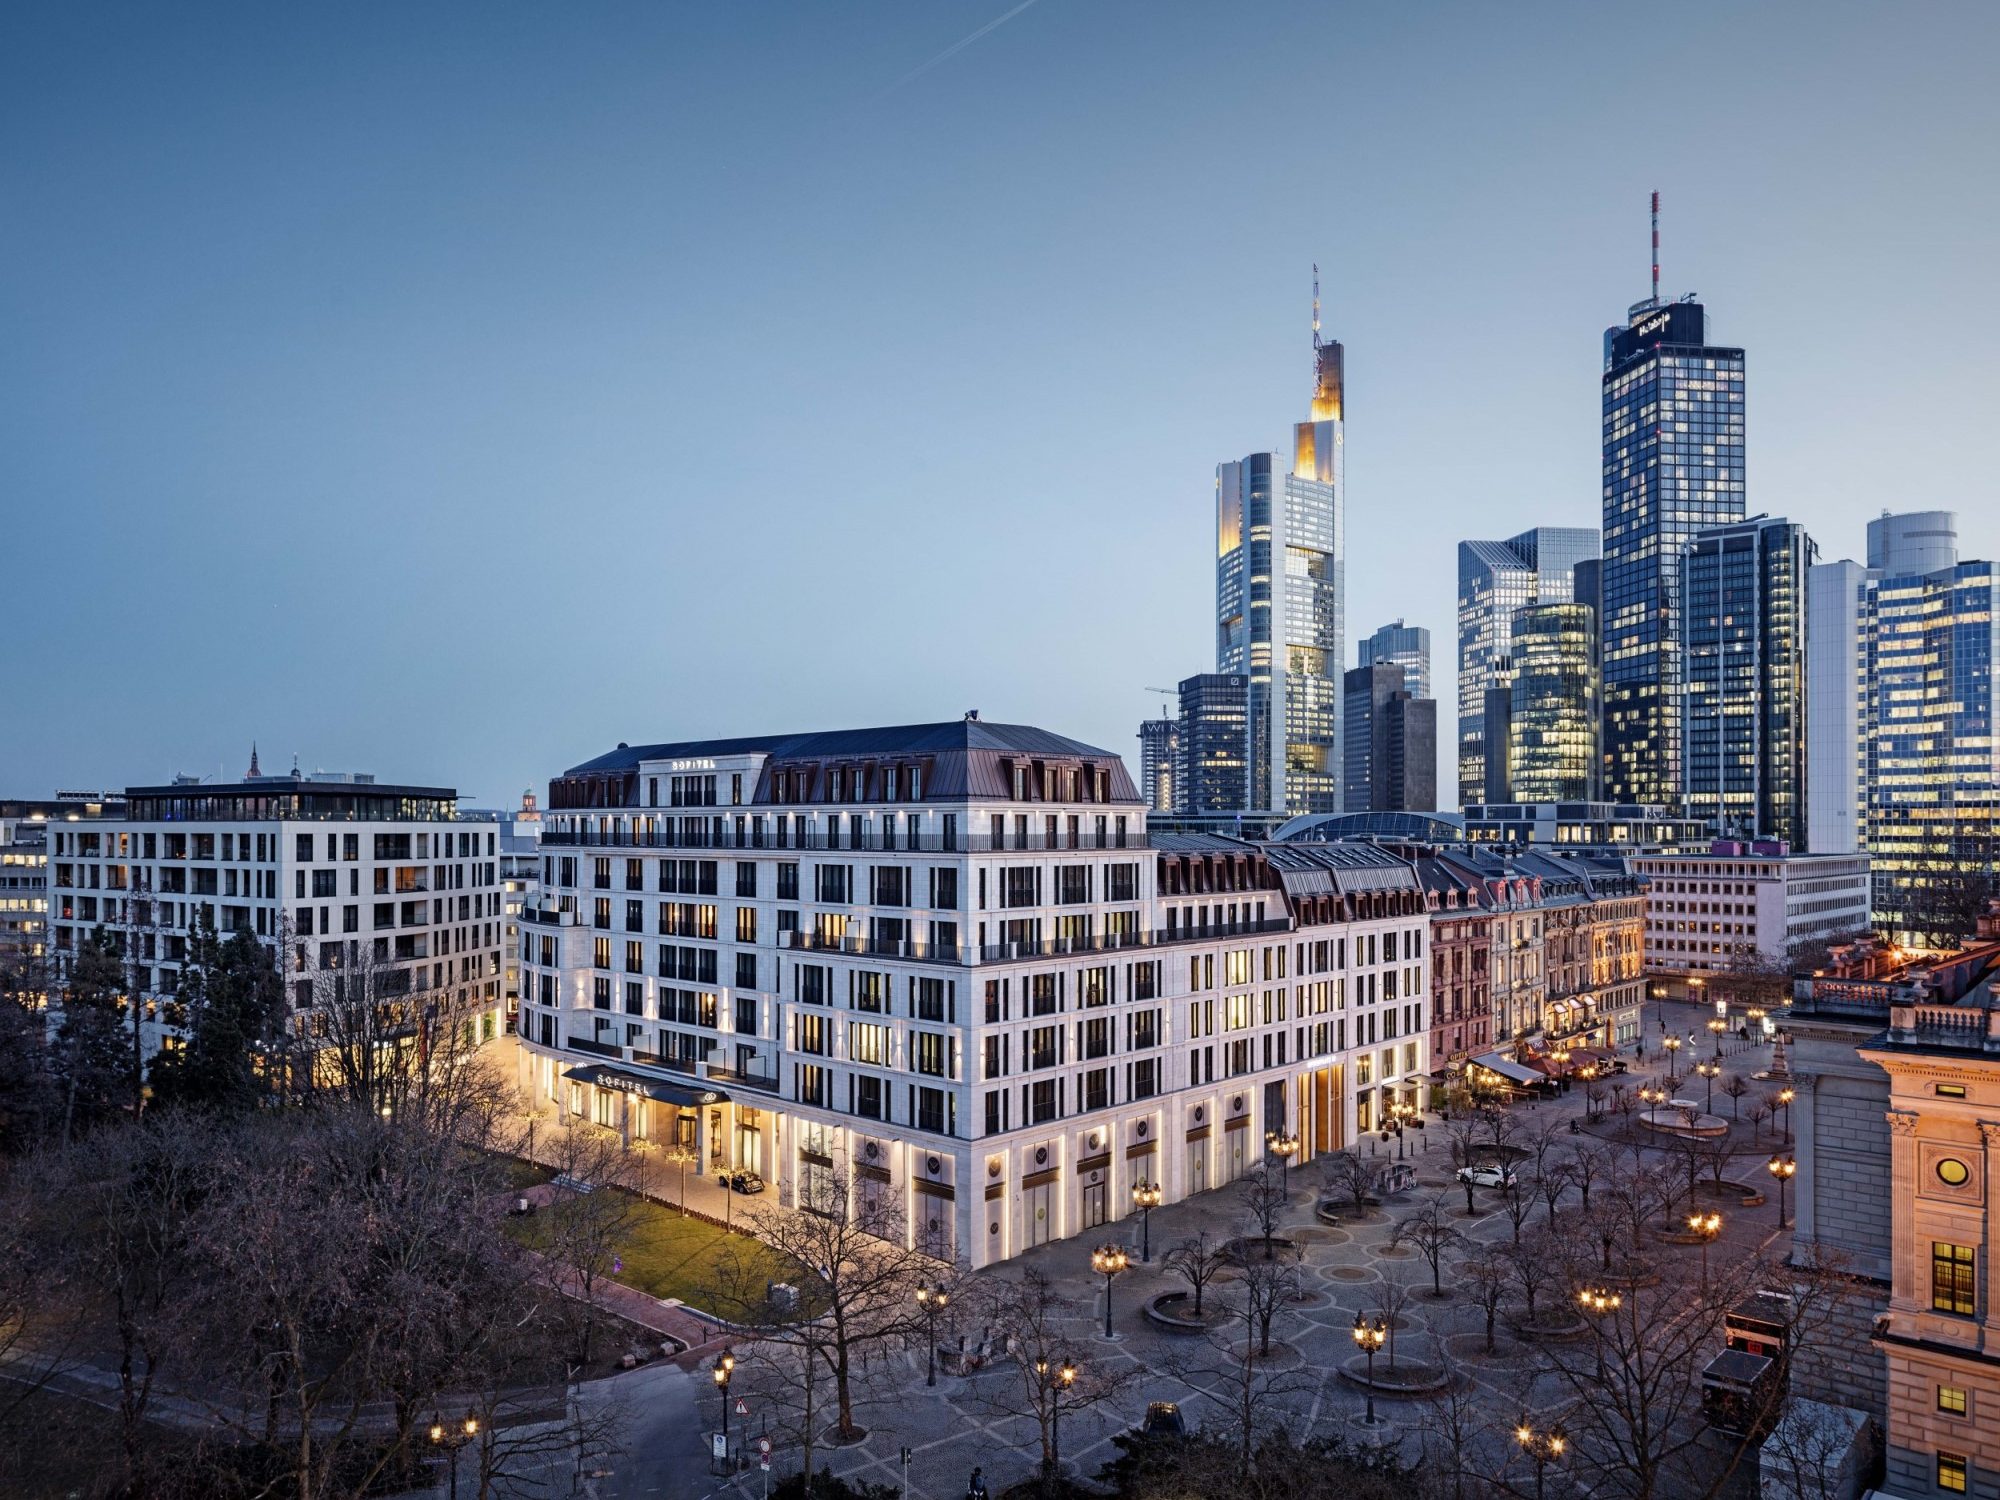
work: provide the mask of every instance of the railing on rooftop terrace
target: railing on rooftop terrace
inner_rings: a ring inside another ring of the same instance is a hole
[[[849,829],[833,835],[823,829],[779,838],[773,829],[746,829],[741,838],[728,820],[703,818],[699,828],[604,831],[544,830],[540,839],[541,847],[672,849],[676,850],[753,849],[765,851],[963,853],[1143,850],[1153,847],[1147,832],[1080,829],[1073,835],[1062,829],[1052,838],[1042,831],[996,837],[988,833],[963,832],[949,836],[935,831],[886,837],[879,829],[864,830],[857,839]]]

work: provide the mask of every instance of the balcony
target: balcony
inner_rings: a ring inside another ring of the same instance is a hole
[[[1100,837],[1094,829],[1080,829],[1073,840],[1065,829],[1052,838],[1041,831],[1022,836],[961,833],[949,838],[940,833],[905,834],[886,840],[879,830],[868,830],[858,839],[843,834],[830,836],[823,830],[784,842],[756,838],[749,831],[738,841],[734,827],[727,824],[702,830],[700,838],[682,839],[678,829],[587,833],[546,829],[540,836],[541,847],[674,849],[679,850],[760,850],[768,852],[848,852],[972,853],[1140,850],[1151,848],[1149,834],[1129,830],[1122,838],[1112,829]]]
[[[588,1055],[623,1060],[625,1055],[625,1049],[620,1045],[600,1043],[580,1036],[568,1036],[565,1041],[566,1049]]]
[[[780,1083],[776,1076],[755,1071],[741,1071],[733,1068],[711,1064],[707,1066],[704,1076],[710,1081],[727,1086],[742,1087],[773,1094],[780,1092]]]

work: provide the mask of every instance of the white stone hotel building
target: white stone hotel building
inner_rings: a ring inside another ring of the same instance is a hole
[[[632,1139],[684,1142],[707,1170],[756,1170],[788,1205],[833,1176],[911,1245],[978,1267],[1126,1216],[1135,1184],[1158,1183],[1169,1202],[1234,1181],[1265,1156],[1271,1135],[1297,1134],[1302,1158],[1351,1144],[1395,1103],[1417,1104],[1428,1071],[1425,897],[1409,864],[1369,845],[1288,846],[1148,833],[1145,806],[1118,756],[1051,733],[966,718],[941,724],[616,749],[554,778],[544,819],[541,894],[522,919],[521,1087]]]

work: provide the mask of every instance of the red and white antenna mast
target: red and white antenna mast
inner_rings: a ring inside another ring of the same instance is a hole
[[[1651,268],[1651,295],[1653,305],[1658,306],[1660,293],[1660,252],[1659,221],[1660,193],[1656,190],[1651,193],[1651,239],[1652,245]]]
[[[1313,344],[1316,351],[1321,347],[1320,292],[1319,279],[1319,270],[1317,263],[1313,263],[1312,269],[1313,274],[1312,321]],[[1314,369],[1317,373],[1317,361]]]

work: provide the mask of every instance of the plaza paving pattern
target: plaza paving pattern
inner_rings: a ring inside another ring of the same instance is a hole
[[[1273,1332],[1277,1364],[1291,1367],[1284,1387],[1259,1403],[1264,1419],[1285,1418],[1300,1434],[1339,1429],[1354,1437],[1365,1394],[1337,1373],[1357,1353],[1351,1332],[1358,1312],[1374,1313],[1383,1285],[1397,1282],[1409,1292],[1395,1337],[1398,1362],[1451,1363],[1477,1403],[1503,1433],[1516,1418],[1554,1413],[1562,1401],[1552,1377],[1536,1377],[1534,1349],[1511,1335],[1503,1311],[1495,1354],[1484,1350],[1484,1314],[1473,1298],[1452,1292],[1455,1251],[1445,1265],[1446,1298],[1433,1299],[1425,1256],[1391,1243],[1396,1221],[1441,1192],[1456,1228],[1477,1243],[1510,1244],[1513,1231],[1496,1192],[1477,1191],[1478,1216],[1463,1219],[1464,1190],[1453,1184],[1446,1133],[1434,1123],[1410,1135],[1419,1183],[1364,1221],[1324,1227],[1312,1216],[1322,1177],[1315,1165],[1295,1169],[1283,1233],[1297,1243],[1303,1297],[1278,1315]],[[1217,1239],[1253,1232],[1239,1190],[1223,1188],[1153,1213],[1151,1264],[1140,1264],[1137,1217],[1043,1247],[977,1277],[958,1300],[967,1315],[939,1334],[980,1340],[976,1286],[1040,1269],[1074,1302],[1064,1325],[1080,1356],[1133,1374],[1114,1400],[1063,1417],[1060,1438],[1065,1469],[1087,1478],[1115,1453],[1110,1437],[1135,1425],[1150,1400],[1178,1400],[1191,1424],[1229,1422],[1228,1355],[1201,1338],[1156,1328],[1142,1316],[1145,1299],[1186,1285],[1161,1263],[1163,1250],[1201,1229]],[[970,1469],[981,1464],[993,1493],[1033,1472],[1039,1435],[1010,1367],[963,1378],[940,1372],[936,1389],[927,1389],[919,1350],[880,1359],[865,1373],[868,1396],[856,1415],[871,1432],[864,1441],[817,1456],[837,1473],[901,1485],[900,1448],[911,1447],[910,1494],[944,1499],[964,1495]],[[1781,1253],[1774,1208],[1733,1210],[1715,1258]],[[1091,1248],[1113,1239],[1128,1246],[1133,1265],[1113,1283],[1115,1339],[1103,1338],[1103,1278],[1090,1272]],[[1524,1138],[1585,1113],[1579,1089],[1560,1101],[1514,1109]],[[1398,1427],[1413,1458],[1426,1401],[1376,1392],[1376,1410]],[[754,1409],[736,1432],[759,1430],[757,1376],[746,1368],[737,1385]],[[1727,1066],[1748,1076],[1769,1057],[1761,1048],[1737,1047]],[[1755,1149],[1748,1126],[1741,1128],[1746,1178],[1772,1146],[1768,1131]],[[734,1483],[746,1495],[758,1495],[763,1478],[754,1466]],[[713,1394],[696,1399],[705,1427],[717,1416]],[[1231,1303],[1236,1289],[1222,1280],[1207,1295]],[[1698,1249],[1659,1246],[1654,1255],[1698,1257]],[[796,1467],[797,1455],[780,1452],[776,1473]],[[1557,1219],[1576,1211],[1573,1191]],[[1546,1211],[1538,1202],[1529,1223],[1541,1223]],[[1377,1356],[1378,1373],[1388,1367],[1387,1349]],[[1242,1339],[1240,1320],[1226,1337]]]

